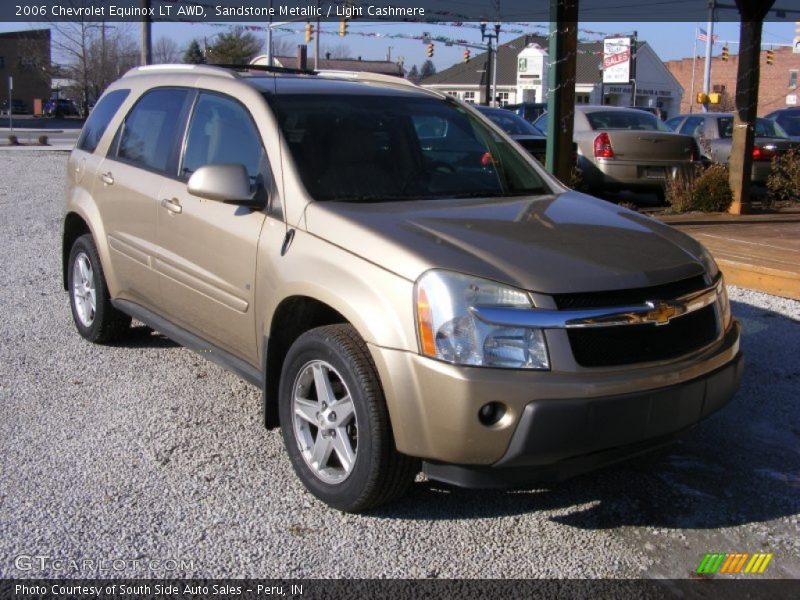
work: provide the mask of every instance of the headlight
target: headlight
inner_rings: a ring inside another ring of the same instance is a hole
[[[709,251],[705,247],[701,246],[701,252],[698,258],[699,261],[703,266],[711,281],[714,281],[719,273],[719,268],[715,260]]]
[[[543,330],[538,329],[507,327],[487,324],[476,318],[469,309],[475,306],[497,306],[521,308],[533,308],[528,293],[490,281],[446,271],[433,270],[425,273],[417,282],[415,290],[417,326],[421,354],[455,364],[501,368],[534,369],[550,369]]]

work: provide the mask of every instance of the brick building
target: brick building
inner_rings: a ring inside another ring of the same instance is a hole
[[[50,83],[51,38],[49,29],[42,29],[0,33],[0,98],[7,101],[9,76],[13,77],[14,86],[12,98],[24,101],[26,111],[30,112],[33,108],[33,100],[37,98],[45,100],[50,97]]]
[[[800,106],[800,92],[798,88],[798,74],[800,70],[800,54],[795,54],[790,47],[773,48],[775,56],[773,65],[766,65],[767,50],[763,50],[761,54],[760,85],[759,89],[758,114],[764,115],[774,110],[788,106]],[[731,54],[729,62],[723,61],[719,56],[712,59],[711,91],[723,93],[723,103],[732,108],[735,94],[738,63],[738,55]],[[681,104],[681,113],[689,113],[690,103],[695,100],[691,97],[693,59],[689,58],[665,62],[666,66],[686,91]],[[698,56],[694,76],[695,95],[702,90],[704,61],[703,57]],[[695,104],[695,111],[700,107]]]

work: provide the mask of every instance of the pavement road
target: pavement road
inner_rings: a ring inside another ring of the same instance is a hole
[[[562,483],[521,492],[462,491],[419,479],[405,500],[366,515],[344,515],[328,508],[307,494],[294,476],[277,431],[265,431],[259,423],[259,391],[145,327],[135,327],[127,340],[105,348],[84,342],[74,330],[61,280],[60,239],[65,154],[19,152],[2,156],[10,176],[0,177],[0,245],[4,262],[0,276],[0,577],[80,576],[299,577],[411,577],[448,578],[615,577],[684,578],[692,575],[706,552],[774,552],[764,577],[800,578],[800,402],[800,303],[732,288],[733,311],[743,324],[747,365],[741,391],[729,406],[665,450]],[[50,561],[29,569],[17,558],[39,554],[54,558],[128,561],[120,571],[105,571]]]

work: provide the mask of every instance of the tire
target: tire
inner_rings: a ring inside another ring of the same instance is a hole
[[[67,273],[71,309],[75,326],[82,337],[94,343],[106,343],[119,338],[130,327],[131,317],[118,310],[112,305],[96,247],[89,233],[77,238],[70,251]]]
[[[297,339],[288,352],[281,374],[279,397],[279,412],[284,442],[295,472],[308,490],[331,507],[347,512],[360,512],[391,502],[406,493],[419,469],[419,460],[398,453],[395,447],[389,417],[376,369],[365,343],[352,326],[342,324],[321,327],[308,331]],[[325,389],[321,395],[317,391],[318,380]]]

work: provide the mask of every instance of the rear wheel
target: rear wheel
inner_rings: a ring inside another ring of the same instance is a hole
[[[80,335],[91,342],[104,343],[114,340],[127,330],[131,322],[131,317],[119,311],[112,305],[96,247],[90,235],[86,234],[77,239],[71,248],[68,265],[68,286],[73,319]]]
[[[406,492],[418,470],[418,460],[399,454],[395,448],[388,413],[375,367],[365,343],[351,325],[332,325],[314,329],[302,335],[291,347],[285,361],[280,383],[279,404],[280,419],[285,445],[295,471],[307,489],[330,506],[348,512],[363,511],[394,500]]]

